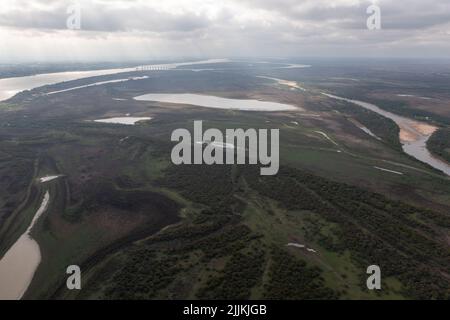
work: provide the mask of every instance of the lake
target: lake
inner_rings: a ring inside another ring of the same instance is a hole
[[[208,95],[194,94],[187,93],[177,94],[147,94],[136,97],[133,99],[140,101],[150,101],[197,106],[209,108],[238,110],[245,111],[263,111],[267,112],[282,111],[293,111],[301,109],[291,105],[273,102],[249,99],[232,99]]]
[[[131,125],[135,125],[137,122],[146,120],[150,120],[153,118],[149,117],[112,117],[114,118],[109,118],[94,120],[94,122],[103,123],[114,124]]]

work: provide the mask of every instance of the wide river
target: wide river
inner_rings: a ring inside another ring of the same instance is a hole
[[[35,214],[28,228],[19,238],[0,260],[0,300],[17,300],[22,298],[33,278],[35,272],[41,261],[41,253],[38,243],[29,235],[41,215],[46,211],[50,198],[49,192],[47,191],[42,202],[40,207]]]
[[[331,98],[352,103],[364,108],[370,110],[394,121],[400,127],[400,140],[402,144],[404,152],[420,161],[428,164],[434,168],[437,169],[450,176],[450,164],[433,156],[427,148],[427,142],[433,133],[437,128],[425,123],[421,122],[397,115],[393,113],[386,111],[375,105],[366,102],[339,97],[330,94],[322,93]]]

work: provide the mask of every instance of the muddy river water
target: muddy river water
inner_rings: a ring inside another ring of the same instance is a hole
[[[16,300],[21,299],[32,280],[35,272],[41,260],[41,253],[38,243],[29,235],[41,215],[46,211],[50,198],[48,190],[45,194],[41,204],[28,228],[13,245],[0,260],[0,300]]]

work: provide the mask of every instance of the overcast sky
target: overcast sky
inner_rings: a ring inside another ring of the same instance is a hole
[[[62,0],[1,0],[0,13],[0,62],[11,62],[21,60],[50,61],[61,60],[118,60],[193,57],[315,57],[343,57],[347,56],[372,57],[450,57],[450,0],[380,0],[375,2],[381,9],[382,30],[368,30],[366,22],[369,15],[366,11],[372,1],[362,0],[131,0],[82,0],[78,1]],[[69,16],[67,9],[72,3],[79,3],[81,10],[81,30],[68,30],[66,21]]]

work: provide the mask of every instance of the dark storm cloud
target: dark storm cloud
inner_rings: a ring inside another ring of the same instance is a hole
[[[120,46],[134,54],[140,52],[144,55],[151,50],[160,54],[193,54],[202,53],[214,56],[231,55],[325,55],[369,55],[375,53],[379,55],[421,53],[441,55],[450,54],[450,0],[384,0],[374,1],[381,9],[381,20],[382,30],[370,31],[367,27],[367,9],[373,2],[366,0],[132,0],[79,0],[82,10],[81,31],[66,33],[67,7],[75,1],[69,0],[2,0],[0,11],[0,36],[18,35],[32,43],[39,54],[47,54],[42,44],[37,41],[36,35],[45,38],[53,34],[56,41],[62,42],[67,34],[73,41],[98,40],[95,44],[86,45],[78,53],[83,54],[91,47],[90,55],[94,54],[97,45],[102,55],[108,54],[120,41]],[[10,48],[17,47],[17,52],[21,52],[18,38],[9,36]],[[66,47],[72,46],[66,40]]]
[[[143,31],[160,32],[187,32],[202,28],[208,27],[209,22],[207,18],[203,16],[190,13],[180,14],[173,14],[165,12],[161,12],[151,8],[146,7],[126,8],[119,8],[105,4],[91,4],[81,2],[82,22],[82,29],[86,31],[115,32]],[[66,29],[66,20],[69,15],[66,9],[73,3],[69,1],[52,2],[55,4],[50,8],[25,7],[22,9],[15,9],[0,15],[0,25],[11,27],[29,29],[40,29],[57,30]]]
[[[294,21],[304,21],[331,22],[336,26],[356,28],[364,28],[367,17],[366,10],[373,2],[365,0],[359,1],[351,1],[295,0],[241,0],[254,8],[263,8],[280,13],[282,15]],[[450,23],[450,0],[384,0],[375,2],[382,10],[383,27],[387,29],[420,29]]]
[[[145,2],[127,1],[135,7],[123,8],[113,6],[120,1],[111,1],[111,6],[106,1],[94,3],[82,1],[83,17],[83,29],[89,31],[119,32],[126,31],[152,31],[156,32],[189,31],[207,28],[218,21],[211,21],[203,15],[186,11],[179,14],[174,14],[157,10],[153,7],[146,7]],[[346,29],[365,28],[365,23],[367,18],[366,9],[373,2],[365,0],[358,1],[290,0],[241,0],[240,2],[255,10],[261,9],[276,13],[281,17],[293,23],[320,23],[337,28]],[[421,29],[450,23],[450,0],[405,0],[401,1],[383,0],[377,2],[382,9],[383,29]],[[19,28],[54,29],[65,29],[66,11],[71,1],[21,1],[17,3],[23,3],[23,7],[16,8],[10,11],[0,12],[0,25]],[[47,5],[43,7],[36,5],[43,3]],[[233,12],[227,12],[228,16],[233,16]]]

